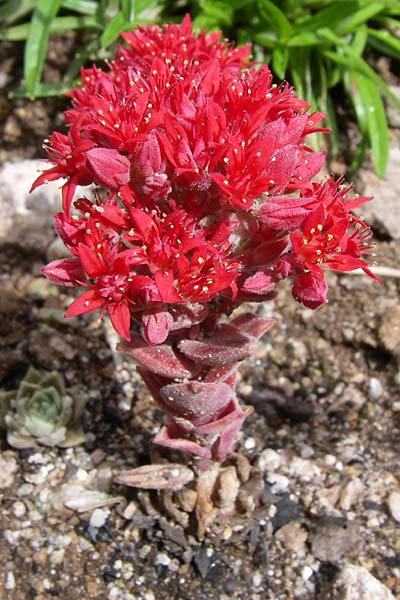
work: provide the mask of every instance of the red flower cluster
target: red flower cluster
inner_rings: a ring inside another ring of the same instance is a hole
[[[56,284],[82,287],[86,289],[70,306],[65,316],[74,316],[97,309],[108,312],[116,331],[129,341],[132,329],[139,330],[147,344],[163,344],[171,334],[171,344],[176,344],[177,332],[192,338],[210,335],[220,317],[245,301],[261,301],[274,296],[277,283],[284,278],[293,277],[293,296],[311,309],[320,306],[328,296],[322,267],[344,271],[360,267],[371,276],[367,261],[369,228],[349,212],[368,198],[346,196],[350,189],[332,178],[322,183],[310,183],[323,164],[323,153],[313,151],[307,143],[307,135],[323,129],[318,124],[324,114],[308,112],[309,106],[286,84],[274,85],[267,65],[256,68],[249,60],[250,46],[236,48],[219,39],[219,33],[193,35],[190,18],[186,17],[181,25],[145,26],[123,35],[128,46],[121,47],[106,71],[95,67],[83,70],[81,87],[72,90],[72,108],[66,112],[68,134],[52,133],[46,150],[53,165],[36,179],[33,188],[49,180],[65,179],[62,189],[63,210],[55,216],[56,230],[71,253],[71,258],[53,261],[42,272]],[[77,185],[100,186],[92,198],[74,198]]]
[[[317,131],[321,113],[306,114],[308,106],[286,84],[274,85],[268,67],[249,68],[249,47],[234,48],[218,40],[218,34],[193,36],[188,16],[181,25],[149,26],[124,34],[128,47],[121,47],[107,72],[94,67],[82,71],[82,88],[72,90],[73,108],[66,113],[69,134],[53,133],[47,151],[54,165],[37,179],[32,188],[50,179],[66,178],[63,188],[63,212],[56,216],[57,230],[75,258],[51,263],[43,272],[56,283],[85,286],[87,290],[68,308],[67,317],[99,308],[108,311],[118,333],[128,339],[132,315],[157,322],[159,335],[144,325],[144,338],[157,344],[164,341],[172,325],[167,306],[208,301],[222,295],[238,303],[245,298],[264,299],[282,277],[294,275],[294,297],[314,308],[327,299],[321,266],[342,270],[367,266],[362,256],[367,250],[368,229],[347,211],[366,199],[344,200],[344,190],[331,179],[323,185],[309,183],[321,166],[324,155],[313,151],[305,142],[307,134]],[[73,204],[80,214],[69,214],[76,186],[94,183],[109,191],[103,199],[80,199]]]

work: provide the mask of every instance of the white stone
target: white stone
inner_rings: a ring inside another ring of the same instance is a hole
[[[19,518],[25,515],[26,511],[26,507],[24,503],[20,501],[16,501],[12,506],[12,511],[15,517]]]
[[[396,521],[400,523],[400,490],[399,490],[392,492],[389,496],[388,501],[388,505],[390,512],[392,516]]]
[[[313,569],[309,566],[307,565],[303,567],[302,572],[302,579],[306,581],[310,579],[314,573]]]
[[[109,509],[96,508],[91,514],[89,523],[91,527],[98,528],[102,527],[105,523],[110,513]]]
[[[382,180],[370,170],[365,170],[361,169],[359,173],[361,180],[361,190],[364,196],[374,196],[373,201],[365,203],[362,207],[356,210],[359,215],[363,216],[369,225],[375,225],[384,232],[390,235],[393,239],[400,239],[400,204],[399,200],[400,188],[399,172],[400,168],[400,136],[391,141],[389,149],[389,158],[387,170],[385,178]]]
[[[30,195],[29,191],[33,182],[43,170],[53,166],[45,160],[22,160],[14,162],[6,162],[0,172],[0,246],[5,243],[11,242],[20,246],[26,250],[44,254],[54,238],[53,215],[61,209],[61,192],[60,187],[65,180],[54,181],[39,187]],[[90,187],[79,187],[75,196],[89,194]]]
[[[303,459],[299,457],[294,457],[289,466],[289,471],[291,475],[298,478],[302,481],[307,482],[312,480],[315,478],[320,476],[321,472],[318,466],[310,460]]]
[[[252,582],[255,587],[259,587],[260,586],[262,582],[262,578],[260,574],[260,573],[257,572],[253,574],[252,578]]]
[[[6,452],[2,455],[0,455],[0,489],[4,489],[9,487],[13,484],[14,480],[14,476],[18,468],[17,462],[10,452]]]
[[[387,587],[370,574],[368,570],[356,565],[348,564],[342,568],[335,581],[332,600],[396,600]]]
[[[335,456],[330,454],[328,454],[324,457],[324,461],[327,466],[334,466],[337,460]]]
[[[252,437],[248,437],[250,438],[247,438],[244,444],[245,449],[250,450],[254,448],[256,444],[256,442],[254,438]]]
[[[372,399],[377,399],[381,396],[383,392],[383,388],[382,384],[378,378],[372,377],[369,381],[369,394]]]
[[[5,163],[0,173],[0,245],[10,241],[22,247],[26,250],[43,253],[54,237],[54,230],[52,222],[53,214],[61,208],[60,182],[52,182],[37,189],[33,193],[29,194],[30,187],[39,174],[39,171],[51,165],[41,160],[21,160],[23,161]]]
[[[341,508],[348,511],[355,504],[360,500],[364,492],[365,488],[360,479],[354,478],[347,483],[341,491],[340,496],[339,504]]]
[[[11,590],[15,588],[15,577],[13,572],[11,571],[10,570],[7,574],[6,580],[5,587],[7,590]]]
[[[289,485],[290,481],[286,476],[275,473],[269,473],[267,480],[272,486],[271,490],[273,494],[278,494],[282,493],[286,491]]]
[[[171,560],[166,554],[162,553],[158,553],[155,560],[155,565],[158,565],[167,566],[170,564]]]
[[[50,562],[53,566],[61,565],[64,561],[65,549],[63,548],[60,549],[55,551],[51,554],[50,559],[49,558]]]
[[[263,450],[260,455],[257,461],[257,466],[261,472],[268,471],[276,471],[281,464],[281,458],[278,452],[272,449],[268,448]]]

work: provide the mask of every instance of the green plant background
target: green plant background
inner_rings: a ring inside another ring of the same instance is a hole
[[[362,138],[353,159],[353,169],[362,164],[366,149],[370,148],[375,170],[380,176],[384,176],[388,158],[389,134],[383,99],[400,109],[400,100],[372,67],[368,58],[378,55],[389,57],[393,61],[400,61],[400,0],[183,0],[179,2],[148,0],[0,0],[0,41],[25,41],[24,62],[24,85],[13,92],[17,96],[32,97],[58,95],[69,90],[78,76],[80,67],[94,61],[102,61],[112,56],[121,31],[131,29],[140,23],[180,21],[185,13],[191,14],[196,29],[203,27],[207,30],[222,30],[224,35],[240,44],[252,41],[255,60],[269,63],[277,80],[285,79],[295,86],[298,95],[306,99],[312,107],[326,112],[332,132],[330,142],[333,155],[338,152],[337,113],[334,99],[339,92],[353,104],[355,118]],[[79,29],[81,46],[61,82],[49,84],[41,81],[49,35]]]

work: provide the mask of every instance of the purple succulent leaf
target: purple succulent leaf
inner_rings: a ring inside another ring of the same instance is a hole
[[[205,435],[210,436],[219,435],[233,423],[237,423],[239,430],[247,414],[240,405],[236,398],[233,398],[228,410],[225,414],[214,421],[207,423],[196,428],[196,435],[201,436]],[[251,408],[249,412],[252,412]]]
[[[244,335],[258,339],[265,333],[269,330],[274,323],[274,320],[270,319],[265,319],[257,315],[250,313],[245,313],[238,316],[231,320],[231,324],[237,328]]]
[[[170,331],[178,331],[182,329],[187,329],[203,321],[208,316],[209,310],[206,305],[198,304],[192,304],[188,305],[177,306],[172,309],[173,322],[170,327]]]
[[[153,439],[153,443],[176,450],[196,455],[203,458],[211,458],[211,451],[209,447],[204,447],[197,443],[189,440],[178,437],[174,437],[175,434],[180,435],[175,429],[173,422],[162,428]]]
[[[135,487],[147,489],[167,489],[178,490],[194,479],[194,472],[184,465],[172,463],[165,464],[146,465],[120,473],[116,477],[114,482],[131,487]]]
[[[202,341],[196,340],[182,340],[178,345],[180,350],[187,356],[193,360],[202,364],[209,366],[225,365],[227,363],[235,363],[250,357],[253,351],[253,347],[248,337],[239,332],[237,328],[229,324],[222,324],[212,336],[206,340]]]
[[[213,458],[221,462],[222,462],[231,454],[235,441],[236,436],[240,429],[244,420],[252,411],[251,407],[245,407],[242,418],[234,421],[230,427],[226,427],[221,433],[216,441],[213,445],[211,450]]]
[[[153,397],[155,401],[159,403],[165,411],[165,408],[160,395],[160,389],[170,382],[170,380],[161,376],[155,374],[145,369],[139,367],[138,371],[144,382],[148,388]]]
[[[189,420],[197,426],[206,423],[221,412],[224,407],[229,403],[232,395],[232,389],[224,383],[218,382],[212,383],[194,382],[167,385],[160,390],[161,397],[169,414]]]
[[[139,334],[133,334],[130,343],[123,342],[118,345],[118,349],[126,351],[141,367],[158,375],[172,379],[178,378],[185,379],[195,376],[198,372],[198,368],[193,368],[193,365],[182,355],[174,350],[171,346],[164,344],[156,346],[147,344]]]
[[[217,381],[226,383],[226,381],[230,376],[234,375],[236,376],[237,370],[241,362],[236,363],[231,363],[224,365],[213,367],[208,370],[204,378],[204,382],[215,382]]]

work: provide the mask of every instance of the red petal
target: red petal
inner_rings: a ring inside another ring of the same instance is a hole
[[[131,339],[130,338],[130,328],[131,316],[127,301],[124,300],[118,303],[113,303],[108,306],[108,312],[112,323],[115,329],[120,336],[127,340]]]
[[[106,269],[103,258],[91,249],[83,244],[79,244],[78,249],[79,257],[83,268],[88,275],[93,279],[104,273]]]
[[[104,303],[104,299],[97,296],[97,294],[95,290],[90,289],[79,296],[74,300],[68,308],[64,316],[67,318],[75,316],[86,313],[101,307]]]
[[[33,183],[31,187],[30,192],[34,191],[39,186],[54,180],[65,177],[65,172],[58,166],[56,166],[51,168],[44,171]]]

